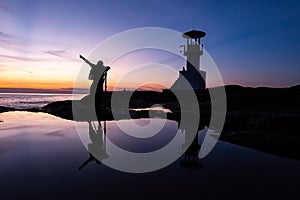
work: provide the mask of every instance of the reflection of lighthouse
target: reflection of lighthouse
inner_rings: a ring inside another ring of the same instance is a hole
[[[183,34],[182,36],[184,39],[185,37],[187,42],[186,45],[183,45],[184,50],[184,54],[187,58],[186,64],[186,68],[183,67],[183,71],[179,71],[179,76],[177,80],[175,81],[171,87],[171,89],[179,90],[190,89],[191,87],[196,90],[201,89],[205,89],[206,87],[205,78],[206,80],[206,72],[201,70],[200,69],[200,56],[203,55],[203,46],[200,42],[200,38],[204,37],[206,34],[205,32],[194,30],[193,30]],[[191,86],[184,84],[184,78],[188,81]]]

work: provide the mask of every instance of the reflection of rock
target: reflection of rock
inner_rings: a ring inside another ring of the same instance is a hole
[[[288,114],[269,112],[235,112],[227,113],[225,126],[222,134],[221,135],[221,139],[226,141],[244,146],[261,150],[267,152],[274,153],[278,155],[294,159],[300,160],[299,150],[300,144],[299,130],[298,125],[300,121],[300,115],[294,114]]]
[[[246,131],[241,131],[225,132],[221,134],[221,140],[247,147],[252,148],[263,151],[269,153],[289,158],[294,159],[300,160],[299,150],[300,146],[300,139],[299,135],[289,135],[290,132],[288,130],[285,132],[268,131],[254,130]]]
[[[290,135],[295,135],[299,129],[298,124],[300,121],[300,114],[295,114],[281,113],[271,112],[241,111],[236,111],[232,112],[228,112],[226,116],[226,122],[224,127],[224,131],[232,131],[241,130],[239,131],[249,130],[247,131],[254,130],[271,131],[280,132],[284,132],[288,131]]]

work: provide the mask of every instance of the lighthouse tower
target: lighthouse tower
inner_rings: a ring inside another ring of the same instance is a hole
[[[200,42],[200,38],[204,37],[207,33],[200,31],[196,30],[192,30],[182,34],[182,37],[186,39],[186,43],[183,47],[183,54],[187,57],[186,62],[186,67],[183,67],[183,71],[179,71],[179,76],[177,80],[175,81],[171,87],[171,89],[180,90],[191,89],[191,87],[195,90],[205,89],[206,87],[206,72],[201,70],[200,65],[200,56],[203,55],[203,46]],[[191,86],[187,85],[185,80],[187,80],[190,85]]]

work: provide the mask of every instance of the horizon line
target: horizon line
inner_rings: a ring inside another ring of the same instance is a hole
[[[87,88],[57,88],[52,89],[32,88],[9,88],[5,87],[7,88],[0,88],[0,93],[50,93],[69,94],[73,94],[73,92],[76,91],[74,94],[84,94],[88,93],[89,89]],[[226,84],[228,85],[223,85],[224,87],[229,86],[238,86],[248,88],[289,88],[297,86],[300,86],[300,84],[293,85],[289,86],[279,87],[257,86],[254,87],[250,86],[246,86],[238,84]],[[157,90],[153,89],[146,89],[136,90],[139,91],[148,91],[161,92],[164,90],[168,90],[168,88],[162,89],[161,88]],[[108,90],[108,92],[119,91],[136,91],[129,88],[119,88],[121,89],[112,90]],[[213,87],[209,87],[205,89],[207,89],[221,87],[223,86],[215,86]]]

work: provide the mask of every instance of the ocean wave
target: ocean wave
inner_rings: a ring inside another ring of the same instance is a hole
[[[76,99],[81,99],[84,95],[65,94],[59,95],[61,94],[49,94],[45,95],[33,94],[18,94],[12,93],[14,94],[5,93],[7,94],[0,94],[0,106],[9,107],[20,109],[43,108],[42,107],[52,102]]]
[[[51,102],[52,101],[38,101],[34,102],[26,101],[19,101],[19,103],[24,104],[47,104]]]

